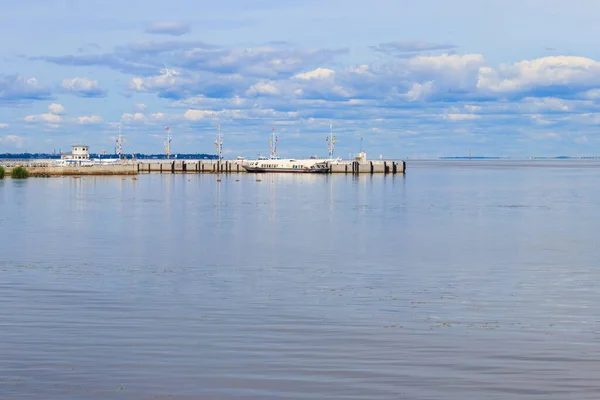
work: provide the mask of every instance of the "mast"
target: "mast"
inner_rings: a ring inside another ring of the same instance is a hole
[[[165,128],[166,133],[167,131],[167,137],[166,135],[165,140],[164,144],[166,157],[168,159],[170,158],[171,150],[171,145],[172,137],[171,135],[169,126],[167,125]]]
[[[334,149],[336,141],[336,137],[332,132],[332,122],[330,122],[330,132],[328,137],[326,137],[326,141],[328,144],[328,148],[329,158],[332,159],[334,154]]]
[[[275,128],[273,125],[272,130],[272,136],[270,142],[270,158],[273,159],[277,158],[277,149],[278,137],[275,132]]]
[[[220,129],[220,124],[218,124],[218,129],[217,138],[215,141],[216,148],[218,156],[219,161],[222,161],[223,145],[223,138]]]
[[[115,143],[115,152],[118,156],[119,160],[121,157],[123,146],[124,138],[121,133],[121,129],[119,124],[118,131],[118,137]]]

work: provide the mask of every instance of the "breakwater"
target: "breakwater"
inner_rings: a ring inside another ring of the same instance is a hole
[[[138,175],[136,164],[132,163],[109,165],[99,165],[89,166],[69,167],[53,166],[37,162],[33,166],[27,163],[18,163],[21,165],[6,166],[6,173],[9,177],[12,173],[12,170],[18,166],[22,166],[26,168],[30,177],[70,176],[93,175],[99,176],[108,175]]]
[[[221,161],[215,160],[145,160],[137,162],[137,171],[140,173],[248,173],[242,166],[242,160],[225,160]],[[377,160],[362,162],[346,160],[348,161],[342,161],[329,162],[330,173],[363,174],[361,173],[384,174],[391,174],[404,173],[406,168],[405,161],[397,161]]]
[[[29,171],[29,175],[33,177],[54,176],[111,175],[133,175],[149,173],[179,174],[184,173],[248,173],[243,167],[241,160],[158,160],[126,160],[118,164],[82,166],[55,166],[52,161],[37,160],[33,162],[0,162],[6,169],[7,176],[11,174],[12,169],[18,166],[23,166]],[[344,161],[337,161],[329,163],[331,173],[360,174],[397,174],[405,172],[406,166],[404,161],[391,161],[377,160],[360,162],[348,160]]]

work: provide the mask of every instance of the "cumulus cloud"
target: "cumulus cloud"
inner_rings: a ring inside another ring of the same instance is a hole
[[[457,121],[461,121],[474,120],[480,118],[480,116],[475,114],[457,113],[450,113],[446,115],[446,119],[447,119],[454,122]]]
[[[84,125],[91,124],[99,124],[103,122],[103,120],[100,116],[96,116],[92,115],[93,116],[82,116],[77,118],[77,122]]]
[[[550,97],[541,98],[527,97],[522,100],[522,104],[533,110],[537,112],[552,111],[567,112],[571,110],[571,107],[566,100]]]
[[[162,113],[158,112],[160,113],[156,113],[150,114],[150,118],[153,120],[158,121],[162,121],[167,119],[168,117],[166,114]]]
[[[142,112],[146,110],[146,105],[141,103],[140,103],[133,105],[133,109],[136,111],[138,111]]]
[[[6,102],[6,103],[27,101],[40,100],[46,99],[50,96],[50,92],[41,85],[35,77],[28,78],[17,75],[6,75],[0,74],[0,102]]]
[[[553,92],[558,93],[566,91],[571,92],[581,90],[591,89],[600,85],[600,63],[589,58],[569,56],[553,56],[530,60],[525,60],[509,65],[502,65],[498,68],[486,67],[480,69],[477,84],[478,90],[499,94],[529,93],[534,92],[546,94]]]
[[[422,101],[426,99],[434,90],[434,83],[430,81],[422,84],[420,83],[414,83],[410,90],[406,94],[407,99],[412,102],[417,101]]]
[[[23,142],[24,141],[22,137],[15,135],[9,135],[5,136],[0,136],[0,143],[5,144],[10,144],[15,146],[18,148],[22,146]]]
[[[226,75],[237,74],[254,77],[270,78],[290,76],[312,67],[332,61],[336,57],[347,53],[349,49],[299,49],[283,43],[272,43],[268,45],[246,48],[227,48],[196,41],[150,41],[133,43],[115,48],[113,52],[102,54],[80,54],[61,56],[34,57],[33,59],[48,61],[60,65],[89,66],[104,66],[123,72],[145,76],[151,75],[166,65],[175,68],[191,71]]]
[[[135,77],[130,80],[129,84],[129,88],[135,91],[155,93],[160,97],[176,100],[192,97],[201,94],[207,97],[221,98],[234,96],[237,93],[248,87],[248,80],[238,75],[217,75],[205,76],[188,72],[183,73],[173,69],[163,68],[158,75],[146,77]]]
[[[164,68],[160,70],[160,75],[145,78],[139,77],[135,77],[130,80],[129,85],[130,88],[136,91],[142,92],[146,92],[158,90],[162,90],[188,83],[190,82],[185,78],[180,77],[181,73],[173,69]]]
[[[467,111],[470,113],[475,113],[480,111],[484,108],[482,106],[472,105],[465,105],[464,107],[466,111]]]
[[[104,97],[107,93],[99,88],[98,81],[90,79],[86,77],[77,77],[70,79],[63,79],[61,86],[64,90],[68,92],[76,95],[82,97]]]
[[[145,122],[147,119],[145,115],[141,113],[133,113],[135,114],[127,113],[123,113],[121,117],[121,121],[125,123],[134,123]]]
[[[58,115],[57,115],[50,113],[43,113],[45,114],[30,115],[25,117],[24,120],[25,122],[36,123],[41,123],[56,124],[61,122],[62,118]]]
[[[324,79],[329,78],[335,75],[335,71],[325,68],[317,68],[315,70],[295,75],[294,78],[299,79],[305,80],[316,79]]]
[[[180,36],[185,34],[189,32],[190,28],[189,24],[182,22],[170,21],[165,22],[157,22],[153,23],[146,28],[146,33],[155,34],[162,34],[176,36]]]
[[[0,129],[8,127],[9,125],[5,123],[0,123]]]
[[[196,121],[208,118],[211,118],[216,115],[216,112],[209,110],[195,110],[189,109],[191,110],[187,110],[184,114],[184,118],[187,120],[192,121]]]
[[[420,52],[431,51],[451,50],[456,48],[457,46],[450,44],[438,44],[421,41],[395,41],[380,44],[375,46],[369,46],[373,50],[382,53],[398,57],[408,57]]]
[[[49,112],[53,114],[63,114],[67,111],[66,110],[61,104],[53,103],[48,106],[48,108]]]
[[[274,82],[258,82],[250,87],[246,92],[246,95],[251,96],[263,95],[272,96],[281,94],[279,90]]]

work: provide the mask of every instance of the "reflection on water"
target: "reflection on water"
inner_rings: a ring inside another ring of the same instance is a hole
[[[594,284],[599,279],[597,234],[599,169],[580,163],[480,163],[475,167],[447,161],[409,164],[407,176],[259,175],[215,175],[145,175],[137,178],[95,177],[38,179],[0,181],[0,224],[4,236],[0,246],[0,397],[13,399],[46,398],[303,399],[307,398],[448,399],[564,398],[595,399],[599,389],[597,356],[599,296]]]

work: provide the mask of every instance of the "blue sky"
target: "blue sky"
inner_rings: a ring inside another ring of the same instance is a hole
[[[360,137],[370,157],[421,158],[466,154],[517,157],[562,155],[581,156],[600,155],[600,48],[595,44],[600,34],[600,2],[588,0],[559,1],[555,0],[375,0],[367,1],[345,0],[286,2],[272,0],[170,1],[31,0],[4,4],[0,19],[0,152],[51,152],[78,143],[88,144],[92,151],[112,151],[119,127],[125,136],[125,152],[162,153],[166,124],[173,133],[173,153],[212,152],[218,123],[224,136],[226,157],[267,153],[271,129],[274,125],[279,135],[279,156],[325,155],[330,122],[337,137],[336,154],[345,157],[360,150]]]

